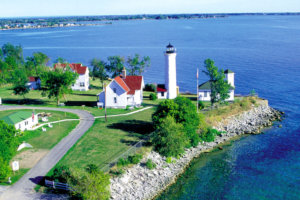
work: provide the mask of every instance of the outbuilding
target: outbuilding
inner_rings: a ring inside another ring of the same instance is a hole
[[[4,117],[0,118],[0,120],[2,120],[6,123],[10,125],[14,125],[17,130],[21,130],[22,131],[31,129],[31,128],[37,124],[38,124],[38,115],[33,112],[27,111],[18,111]]]

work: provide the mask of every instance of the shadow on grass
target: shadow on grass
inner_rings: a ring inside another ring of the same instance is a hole
[[[73,95],[84,96],[91,96],[95,97],[96,100],[97,96],[98,95],[92,94],[88,94],[76,93],[72,93]]]
[[[69,101],[65,102],[65,105],[68,106],[81,106],[83,105],[91,107],[97,106],[97,102],[95,101]]]
[[[154,131],[154,130],[153,126],[151,122],[147,122],[139,120],[126,120],[126,121],[118,123],[114,123],[108,126],[108,128],[117,129],[119,129],[125,131],[129,133],[129,136],[135,136],[142,139],[143,138],[150,133]]]
[[[31,105],[29,104],[39,105],[43,105],[48,103],[44,101],[39,99],[4,99],[1,101],[5,104],[26,104]]]

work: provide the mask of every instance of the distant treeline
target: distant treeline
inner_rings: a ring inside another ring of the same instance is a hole
[[[15,24],[45,24],[49,23],[53,24],[71,22],[94,21],[102,21],[107,20],[111,21],[120,20],[130,20],[153,19],[157,20],[170,19],[182,19],[205,18],[210,18],[223,17],[243,15],[300,15],[300,11],[299,13],[231,13],[209,14],[154,14],[132,15],[118,15],[96,16],[78,16],[56,17],[44,17],[22,18],[4,18],[0,19],[0,26]]]

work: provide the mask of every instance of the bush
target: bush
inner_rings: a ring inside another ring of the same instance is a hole
[[[166,160],[167,163],[172,163],[172,157],[167,157]]]
[[[130,156],[129,155],[128,160],[130,164],[137,164],[141,161],[142,157],[142,155],[140,154],[136,154],[132,156]]]
[[[117,166],[120,167],[126,166],[131,163],[129,161],[128,159],[120,158],[117,163]]]
[[[109,173],[112,175],[117,176],[119,176],[125,173],[126,172],[122,169],[111,169]]]
[[[211,142],[215,140],[215,136],[220,135],[223,133],[218,131],[218,130],[210,128],[208,128],[207,131],[202,133],[201,136],[200,136],[203,141],[207,142]]]
[[[54,169],[53,174],[51,178],[55,181],[61,182],[63,183],[67,183],[68,180],[72,178],[72,173],[69,167],[62,165],[64,166],[59,166]]]
[[[144,91],[156,92],[156,87],[157,89],[156,85],[152,84],[146,84],[145,87]]]
[[[205,105],[204,105],[203,101],[198,101],[198,107],[200,110],[204,109]]]
[[[165,156],[172,156],[176,157],[177,156],[184,152],[184,147],[186,146],[187,140],[183,130],[184,130],[182,125],[175,122],[175,121],[172,117],[168,116],[168,117],[164,119],[158,129],[154,132],[152,140],[152,144],[153,144],[156,151]]]
[[[149,95],[149,99],[154,101],[155,100],[157,99],[157,94],[156,93],[152,93]]]
[[[98,173],[100,171],[98,166],[94,164],[89,164],[88,166],[87,164],[86,171],[89,173]]]
[[[151,161],[153,160],[149,159],[148,159],[146,163],[146,167],[150,170],[154,169],[155,167],[156,169],[156,164]]]

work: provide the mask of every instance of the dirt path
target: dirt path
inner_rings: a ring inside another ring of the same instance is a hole
[[[26,169],[31,168],[37,164],[39,160],[41,160],[49,151],[50,150],[42,149],[29,149],[27,150],[22,152],[15,156],[12,160],[13,161],[19,161],[20,168],[24,168]]]

